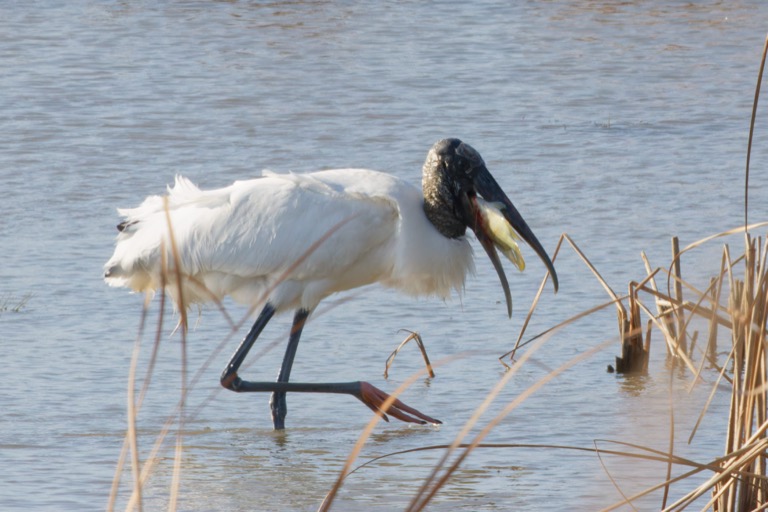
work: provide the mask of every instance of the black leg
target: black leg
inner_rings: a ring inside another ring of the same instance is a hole
[[[267,303],[263,309],[249,332],[243,340],[235,353],[232,357],[225,370],[220,377],[220,381],[223,387],[235,391],[240,391],[240,387],[242,380],[238,377],[237,372],[242,364],[249,351],[258,337],[274,314],[275,310],[271,304]]]
[[[279,374],[278,373],[277,382],[288,382],[301,334],[306,321],[311,311],[303,309],[298,309],[295,314],[287,347]],[[286,392],[275,391],[272,395],[270,400],[273,422],[275,430],[281,430],[285,428],[285,417],[287,413]]]
[[[396,399],[386,411],[380,408],[389,397],[386,393],[366,382],[318,383],[296,383],[288,382],[290,371],[304,323],[309,314],[306,310],[297,310],[294,319],[294,326],[291,333],[289,344],[277,382],[245,381],[240,378],[237,373],[249,351],[275,312],[275,308],[269,303],[264,307],[259,316],[231,359],[221,376],[221,383],[225,388],[238,392],[270,392],[276,395],[275,403],[279,413],[281,407],[279,396],[283,395],[282,404],[281,423],[285,415],[285,403],[284,394],[288,392],[323,393],[335,393],[348,394],[356,397],[372,410],[387,420],[385,412],[402,421],[418,423],[441,423],[440,421],[425,415]],[[281,428],[275,421],[276,428]]]

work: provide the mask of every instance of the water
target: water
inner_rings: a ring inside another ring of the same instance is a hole
[[[0,507],[4,510],[99,510],[105,507],[124,432],[127,375],[141,313],[141,298],[103,285],[100,268],[111,253],[118,206],[134,206],[182,173],[204,187],[221,186],[265,169],[302,171],[341,166],[364,166],[392,172],[416,182],[428,147],[440,137],[459,136],[475,146],[550,253],[561,233],[570,233],[618,293],[644,274],[640,252],[645,249],[653,265],[667,265],[670,235],[680,235],[682,246],[742,222],[743,168],[751,105],[764,35],[766,8],[758,2],[553,2],[420,3],[74,2],[0,5],[0,297],[11,305],[31,294],[25,308],[0,313],[4,369],[0,378]],[[404,396],[405,401],[446,421],[440,428],[415,428],[395,422],[378,426],[359,459],[451,442],[480,401],[504,373],[496,358],[512,346],[544,270],[528,251],[528,271],[510,276],[515,304],[513,320],[506,320],[502,294],[490,265],[482,258],[463,298],[448,302],[414,301],[374,287],[314,320],[302,341],[293,376],[296,380],[368,380],[391,391],[422,365],[413,347],[400,354],[388,382],[381,377],[386,357],[410,329],[421,332],[433,361],[464,353],[439,369],[435,380],[419,380]],[[370,414],[349,397],[289,397],[288,431],[273,434],[265,398],[221,392],[217,379],[235,344],[220,313],[210,307],[198,318],[186,348],[192,374],[221,346],[190,395],[180,510],[315,510],[333,482]],[[716,399],[692,445],[685,444],[714,379],[688,393],[690,378],[666,370],[659,336],[655,336],[650,376],[638,382],[604,373],[618,351],[617,343],[576,365],[531,396],[489,435],[487,442],[594,446],[597,440],[621,440],[666,450],[672,401],[678,453],[704,463],[721,454],[727,401]],[[572,509],[595,510],[621,500],[595,454],[509,447],[476,451],[435,501],[439,510]],[[395,455],[351,475],[335,503],[338,510],[398,510],[404,507],[441,452]],[[549,339],[507,387],[493,413],[554,368],[617,334],[613,310],[591,316]],[[554,297],[548,288],[527,332],[536,333],[607,299],[602,289],[570,249],[557,258],[562,290]],[[166,321],[157,369],[139,419],[142,460],[178,397],[180,342]],[[619,458],[603,458],[607,469],[627,495],[664,480],[665,467]],[[765,220],[766,115],[760,108],[753,159],[750,219]],[[173,452],[167,448],[145,491],[145,511],[167,507]],[[278,344],[249,370],[252,376],[274,377],[290,319],[271,323],[261,345]],[[684,276],[702,287],[719,264],[719,242],[685,259]],[[139,367],[148,360],[157,306],[154,302]],[[640,509],[659,509],[659,493],[638,502]],[[126,472],[117,505],[124,508],[131,486]],[[227,302],[227,310],[238,320],[247,312]],[[700,479],[672,489],[677,497],[693,487]]]

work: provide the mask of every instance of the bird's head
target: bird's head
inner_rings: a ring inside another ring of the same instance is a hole
[[[511,317],[511,296],[508,283],[496,250],[497,246],[521,271],[524,264],[514,239],[519,235],[539,256],[549,271],[556,292],[558,288],[558,278],[551,260],[525,221],[488,170],[481,156],[475,149],[458,139],[446,139],[436,142],[428,153],[423,169],[424,210],[431,223],[446,237],[454,238],[464,235],[467,227],[471,228],[491,260],[499,276],[507,300],[508,312]]]

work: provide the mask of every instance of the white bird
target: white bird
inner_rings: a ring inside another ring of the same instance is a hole
[[[117,210],[126,219],[120,223],[115,252],[105,266],[105,281],[112,286],[126,286],[135,291],[155,291],[164,286],[179,308],[229,296],[244,304],[264,307],[221,376],[221,384],[232,391],[273,392],[270,402],[275,429],[285,428],[286,392],[346,393],[354,396],[387,419],[380,407],[389,395],[366,382],[326,383],[289,383],[289,376],[304,322],[321,300],[334,293],[377,282],[414,296],[448,297],[452,290],[462,292],[467,274],[474,271],[472,251],[465,228],[472,229],[492,261],[500,279],[511,317],[511,300],[508,283],[494,246],[498,246],[522,271],[522,257],[509,229],[513,228],[540,256],[551,276],[557,292],[557,274],[545,250],[485,166],[479,153],[458,139],[444,139],[432,146],[423,165],[422,191],[392,175],[365,169],[340,169],[301,174],[265,174],[259,178],[237,182],[225,188],[203,191],[181,176],[165,197],[151,195],[138,208]],[[274,313],[295,310],[292,332],[277,382],[244,381],[236,374],[251,347]],[[440,423],[397,400],[386,412],[405,422]]]

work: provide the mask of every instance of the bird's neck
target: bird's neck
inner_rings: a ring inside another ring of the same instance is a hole
[[[463,236],[466,231],[466,224],[455,214],[454,200],[448,184],[435,169],[424,169],[422,184],[424,198],[423,209],[426,216],[433,226],[444,236],[448,238],[457,238]]]

